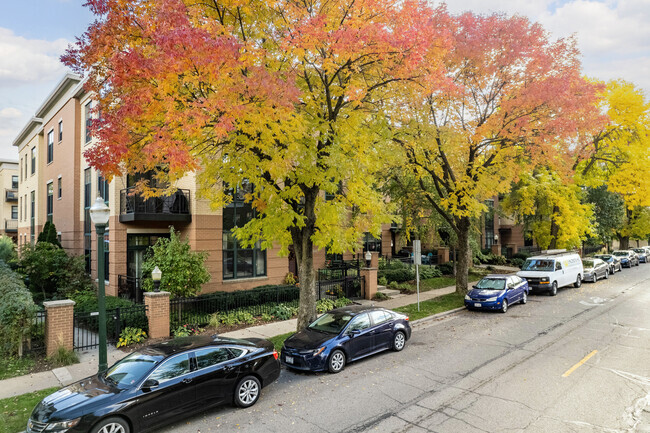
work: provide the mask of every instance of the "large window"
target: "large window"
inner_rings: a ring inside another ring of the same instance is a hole
[[[89,210],[91,206],[91,169],[87,168],[84,172],[84,251],[86,272],[90,274],[91,272],[91,256],[92,252],[91,245],[92,238],[91,227],[91,222]]]
[[[252,248],[246,248],[242,247],[232,233],[233,228],[243,226],[255,217],[255,213],[250,203],[245,203],[245,195],[253,191],[253,187],[249,182],[245,182],[239,187],[230,191],[234,201],[224,208],[223,215],[223,280],[229,279],[248,278],[266,275],[266,251],[261,249],[259,242]]]
[[[30,241],[33,245],[34,244],[35,238],[35,191],[31,191],[31,203],[30,230]]]
[[[18,219],[18,206],[14,205],[12,205],[11,208],[11,219],[16,220]]]
[[[58,124],[58,141],[61,142],[63,137],[63,122],[61,119]]]
[[[12,175],[12,189],[16,189],[18,188],[19,180],[18,176],[16,175]]]
[[[47,198],[46,205],[47,211],[46,213],[47,217],[47,221],[52,222],[53,216],[53,183],[51,182],[47,184]]]
[[[109,184],[105,179],[103,176],[99,175],[98,178],[98,195],[102,197],[104,200],[107,206],[109,205],[109,187],[108,189]]]
[[[88,102],[85,106],[85,142],[88,143],[91,141],[92,137],[91,131],[92,119],[92,102]]]
[[[35,174],[36,170],[36,150],[35,148],[31,148],[31,173],[32,175]]]
[[[48,164],[52,162],[53,160],[54,139],[54,131],[52,130],[48,133],[47,138],[47,162]]]

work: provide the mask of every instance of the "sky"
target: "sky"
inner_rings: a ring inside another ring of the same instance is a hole
[[[11,143],[68,70],[58,61],[68,45],[85,31],[94,18],[83,4],[86,0],[3,0],[0,22],[0,160],[18,159],[17,149]],[[498,12],[508,15],[518,14],[540,23],[554,39],[575,35],[582,55],[583,71],[588,77],[605,80],[622,78],[633,83],[645,92],[646,98],[650,100],[650,24],[650,0],[449,0],[446,5],[451,13],[471,12],[485,14]],[[430,0],[437,5],[439,0]]]

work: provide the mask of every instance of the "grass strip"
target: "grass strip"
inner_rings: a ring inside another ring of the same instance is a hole
[[[279,352],[280,352],[285,340],[289,337],[295,333],[296,332],[291,332],[279,335],[269,338],[269,339],[274,345],[275,349]]]
[[[417,303],[411,304],[401,307],[395,308],[394,311],[400,312],[408,315],[410,321],[416,320],[436,314],[464,306],[464,296],[455,292],[444,295],[428,300],[420,302],[420,310],[419,312]]]
[[[28,357],[18,358],[11,358],[0,358],[0,380],[11,378],[28,374],[34,366],[35,362],[32,358]]]
[[[16,433],[26,430],[27,421],[34,407],[45,397],[59,389],[55,387],[0,400],[0,433]]]

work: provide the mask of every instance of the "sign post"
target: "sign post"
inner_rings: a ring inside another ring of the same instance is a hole
[[[420,304],[419,281],[419,266],[421,263],[421,244],[419,239],[415,239],[417,240],[413,240],[413,260],[415,265],[416,273],[416,283],[417,299],[418,313],[420,310]]]

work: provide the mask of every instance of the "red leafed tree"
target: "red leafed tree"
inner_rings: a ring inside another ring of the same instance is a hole
[[[447,14],[444,9],[432,10],[421,1],[361,0],[335,0],[324,2],[237,0],[192,1],[174,0],[89,0],[89,4],[98,19],[64,58],[67,64],[89,75],[88,88],[97,95],[101,117],[94,130],[100,143],[86,155],[93,165],[109,175],[153,170],[169,184],[189,171],[197,172],[202,193],[218,207],[229,200],[222,183],[234,186],[248,181],[256,186],[244,197],[256,209],[258,217],[234,231],[238,241],[246,246],[261,242],[264,248],[278,242],[284,247],[292,244],[296,254],[301,289],[298,329],[305,327],[316,315],[315,271],[313,264],[314,246],[337,252],[356,248],[360,233],[377,230],[388,217],[376,185],[389,140],[386,113],[407,83],[420,76],[425,65],[432,83],[441,76],[441,58],[446,49]],[[325,192],[334,199],[325,200]]]
[[[411,112],[400,121],[401,133],[397,140],[406,151],[408,164],[433,211],[439,213],[453,230],[457,239],[457,292],[466,293],[470,254],[469,238],[472,224],[486,209],[484,201],[498,194],[507,192],[521,171],[538,164],[561,169],[567,166],[568,158],[585,132],[600,125],[602,119],[596,107],[597,95],[600,88],[582,77],[578,51],[572,40],[550,41],[544,29],[522,17],[497,15],[484,16],[467,13],[458,17],[452,25],[453,46],[446,58],[447,86],[430,86],[424,83],[415,97],[410,99]]]

